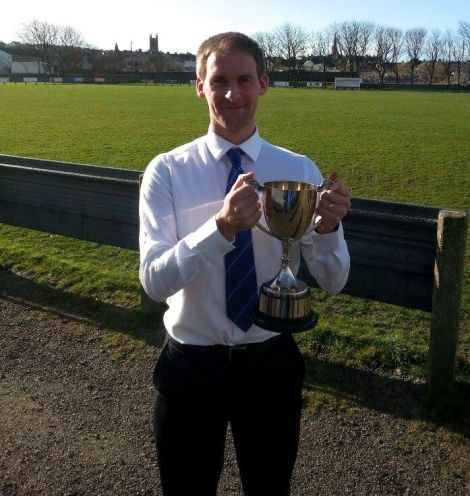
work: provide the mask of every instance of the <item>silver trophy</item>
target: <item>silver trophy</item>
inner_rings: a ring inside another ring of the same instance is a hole
[[[300,332],[312,328],[317,323],[317,316],[311,308],[310,289],[305,283],[296,279],[290,267],[290,250],[293,242],[297,240],[320,225],[321,217],[315,215],[318,193],[335,182],[327,179],[318,186],[310,183],[280,180],[261,184],[254,180],[246,181],[262,193],[263,210],[267,228],[259,223],[256,224],[263,232],[280,240],[282,244],[281,268],[275,278],[271,281],[263,283],[259,292],[259,307],[254,316],[254,323],[260,327],[279,332]]]

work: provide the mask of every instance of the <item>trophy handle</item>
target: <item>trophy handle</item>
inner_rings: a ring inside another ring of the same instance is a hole
[[[312,226],[305,231],[304,235],[306,235],[312,232],[319,227],[320,227],[323,221],[323,220],[321,216],[316,216],[316,217],[313,221],[313,222]]]
[[[337,180],[331,179],[326,178],[321,181],[320,185],[317,186],[317,192],[321,192],[325,189],[332,186],[338,182]]]
[[[330,179],[326,178],[321,181],[320,185],[316,186],[317,190],[317,193],[321,193],[321,192],[329,187],[330,187],[338,182],[337,180]],[[319,227],[321,226],[323,220],[322,217],[314,214],[313,223],[313,224],[304,234],[308,234],[315,230]]]
[[[316,229],[321,225],[323,220],[321,216],[316,216],[313,221],[313,225],[309,228],[307,230],[304,234],[304,235],[308,234],[312,232]]]
[[[249,185],[255,188],[255,190],[259,192],[263,192],[266,190],[266,186],[255,179],[251,179],[249,180],[244,180],[244,183]],[[269,235],[275,237],[270,231],[258,222],[257,221],[256,225],[260,230]]]
[[[244,183],[249,185],[255,188],[256,191],[261,192],[265,191],[266,190],[266,186],[255,179],[251,179],[247,180],[245,178]]]
[[[269,235],[273,237],[275,237],[270,231],[258,222],[257,221],[256,225],[260,230]]]

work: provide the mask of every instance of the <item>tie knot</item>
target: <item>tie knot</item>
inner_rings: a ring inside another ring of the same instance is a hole
[[[226,154],[229,158],[232,164],[232,165],[239,166],[241,165],[241,159],[242,151],[238,148],[230,148],[232,149],[228,150]]]
[[[242,151],[238,148],[231,148],[226,154],[229,158],[231,162],[231,169],[229,172],[226,188],[226,195],[230,191],[237,179],[240,174],[243,174],[243,170],[241,166],[241,157]]]

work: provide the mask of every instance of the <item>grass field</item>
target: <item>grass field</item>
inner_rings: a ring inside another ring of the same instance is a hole
[[[324,172],[334,168],[357,196],[470,210],[470,95],[454,93],[387,92],[383,91],[340,92],[313,90],[271,89],[260,101],[258,122],[263,138],[314,158]],[[197,100],[194,88],[161,86],[87,86],[15,85],[0,85],[0,153],[143,170],[152,157],[205,133],[208,125],[206,104]],[[131,320],[116,319],[103,309],[112,305],[134,310],[138,305],[137,253],[0,225],[0,265],[30,278],[39,287],[56,287],[55,297],[74,304],[80,300],[84,312],[114,330],[138,336],[148,323],[135,324],[135,311]],[[319,355],[337,363],[369,366],[403,375],[425,377],[430,318],[428,314],[343,296],[330,297],[318,290],[314,296],[314,305],[321,318],[316,330],[298,337],[305,355]],[[457,373],[458,380],[470,384],[470,246],[468,242]]]

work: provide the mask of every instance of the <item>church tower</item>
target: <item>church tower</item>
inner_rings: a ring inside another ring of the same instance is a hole
[[[333,43],[331,50],[331,54],[333,57],[337,57],[339,53],[338,51],[338,47],[337,36],[335,33]]]
[[[149,50],[152,52],[157,53],[159,52],[158,45],[158,36],[156,33],[155,36],[150,35],[149,40]]]

